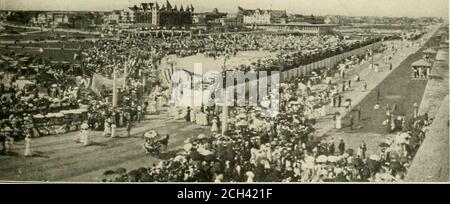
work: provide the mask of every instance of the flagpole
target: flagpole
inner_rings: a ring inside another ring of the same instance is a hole
[[[113,80],[113,103],[112,101],[113,108],[113,112],[115,112],[117,105],[117,85],[116,65],[117,64],[114,64],[113,75],[114,79]],[[112,114],[111,119],[112,122],[110,128],[111,126],[111,138],[115,138],[116,129],[115,120],[114,114]]]
[[[114,65],[113,76],[114,80],[113,78],[113,98],[112,105],[113,103],[113,108],[116,108],[117,106],[117,82],[116,69],[116,65]]]
[[[228,130],[228,112],[229,114],[228,106],[228,102],[227,104],[228,98],[227,94],[226,77],[226,62],[227,58],[225,55],[224,60],[223,74],[222,79],[223,77],[222,85],[224,85],[224,90],[223,88],[224,94],[224,101],[222,107],[222,116],[221,123],[222,135],[225,135],[227,130]]]

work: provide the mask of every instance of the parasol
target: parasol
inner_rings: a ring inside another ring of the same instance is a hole
[[[348,149],[345,151],[349,156],[353,156],[354,152],[354,150],[352,149]]]
[[[187,161],[185,157],[181,155],[179,155],[175,157],[174,160],[174,161],[182,163],[185,163]]]
[[[4,131],[7,132],[12,132],[13,131],[12,128],[11,129],[8,125],[5,129],[4,127]]]
[[[377,155],[373,154],[374,155],[370,155],[369,159],[375,161],[380,161],[381,158]]]
[[[375,161],[375,160],[370,159],[368,160],[367,161],[367,165],[369,169],[371,169],[372,172],[377,172],[378,170],[381,166],[379,161]]]
[[[183,148],[185,151],[190,151],[192,148],[192,144],[190,143],[188,143],[184,145]]]
[[[390,151],[389,154],[389,159],[392,161],[397,161],[400,156],[399,153],[393,150],[394,151]]]
[[[82,129],[87,130],[89,127],[87,123],[83,123],[81,126]]]
[[[379,103],[378,105],[377,103],[374,107],[375,110],[378,110],[380,107]]]
[[[382,148],[387,148],[391,146],[387,143],[383,142],[382,144],[381,142],[378,146]]]
[[[206,137],[206,135],[202,133],[203,134],[199,134],[197,137],[197,139],[205,139]]]
[[[149,131],[144,134],[144,138],[148,138],[151,139],[157,137],[157,135],[158,135],[156,131],[152,130]]]
[[[199,154],[204,156],[208,156],[214,154],[210,151],[205,149],[201,149],[197,152],[199,152]]]
[[[390,169],[395,170],[401,170],[403,167],[400,163],[399,161],[393,161],[395,162],[391,162],[389,166]]]

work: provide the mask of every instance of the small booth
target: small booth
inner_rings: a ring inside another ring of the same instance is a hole
[[[432,64],[423,59],[421,59],[413,63],[412,64],[411,66],[412,70],[412,79],[415,80],[426,80],[430,78],[431,68],[432,68]]]
[[[421,52],[424,53],[424,59],[428,61],[433,61],[436,56],[437,52],[433,49],[431,48],[429,48]]]

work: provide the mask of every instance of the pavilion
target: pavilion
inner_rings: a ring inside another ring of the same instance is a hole
[[[430,74],[432,66],[432,64],[427,61],[423,59],[421,59],[411,64],[412,70],[412,75],[413,79],[426,79],[430,78]]]

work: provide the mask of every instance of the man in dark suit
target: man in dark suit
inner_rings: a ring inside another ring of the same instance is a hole
[[[379,103],[380,95],[381,95],[380,88],[378,88],[377,91],[377,105]]]
[[[333,96],[332,100],[333,102],[333,107],[336,107],[336,96]]]
[[[350,126],[350,130],[353,130],[353,123],[354,125],[353,119],[353,115],[354,114],[350,113],[349,118]]]
[[[340,142],[338,146],[339,152],[341,155],[345,153],[345,144],[343,139],[341,138],[340,137]]]
[[[339,93],[338,98],[338,107],[341,107],[342,97]]]
[[[362,112],[361,106],[359,106],[357,107],[357,111],[358,121],[362,120],[361,119],[361,110]]]

